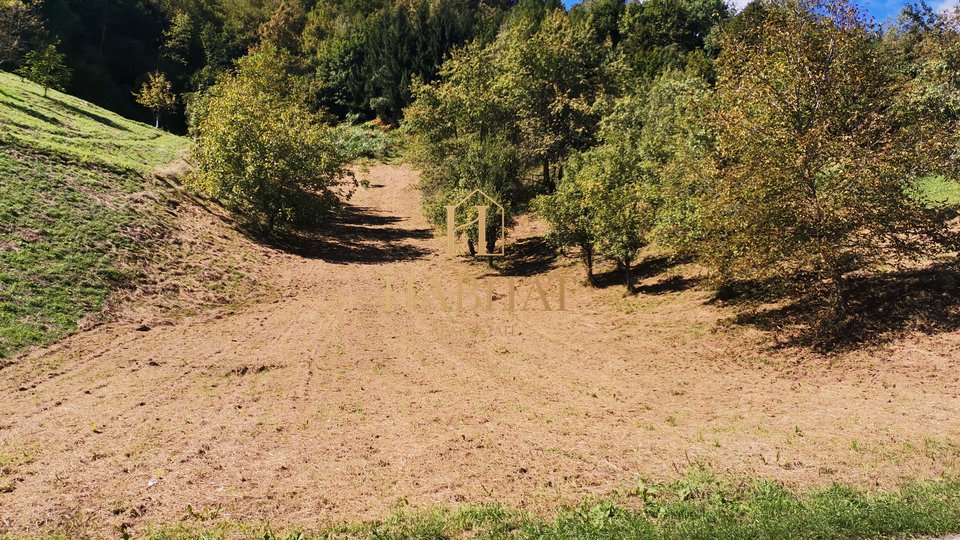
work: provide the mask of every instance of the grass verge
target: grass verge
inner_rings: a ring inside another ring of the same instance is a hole
[[[960,480],[941,480],[909,484],[896,491],[863,491],[841,485],[798,493],[772,482],[721,482],[708,473],[696,473],[672,484],[640,485],[634,492],[610,498],[590,500],[547,519],[494,504],[414,513],[401,508],[383,521],[360,524],[345,524],[314,532],[291,529],[277,529],[265,524],[245,524],[217,520],[217,509],[197,512],[191,508],[185,521],[175,526],[155,527],[131,537],[153,540],[207,540],[235,538],[274,540],[341,539],[504,539],[579,540],[628,538],[642,540],[853,539],[929,537],[960,531]]]

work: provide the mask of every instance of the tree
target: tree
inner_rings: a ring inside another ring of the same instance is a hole
[[[760,24],[745,36],[727,35],[721,40],[722,52],[718,58],[717,111],[712,120],[716,134],[716,186],[704,209],[715,239],[704,246],[705,259],[730,277],[792,276],[805,271],[823,279],[830,287],[836,317],[847,313],[846,275],[851,271],[871,268],[907,257],[921,257],[948,248],[944,219],[910,194],[913,183],[922,176],[954,167],[948,142],[957,124],[923,117],[923,109],[911,103],[895,59],[857,9],[843,0],[787,1],[769,5]]]
[[[270,19],[261,25],[258,31],[261,41],[272,44],[278,48],[287,50],[292,53],[296,53],[300,51],[302,35],[307,21],[307,15],[302,5],[298,2],[289,3],[284,0]]]
[[[599,253],[614,260],[624,274],[624,283],[629,292],[635,292],[631,271],[637,252],[649,242],[648,237],[655,223],[658,201],[658,179],[644,167],[643,154],[637,151],[639,135],[643,128],[644,97],[637,95],[626,95],[618,100],[612,111],[603,118],[599,145],[579,155],[574,155],[567,163],[571,180],[582,198],[581,206],[590,238]]]
[[[421,178],[425,212],[437,227],[444,224],[443,205],[456,198],[456,194],[467,193],[478,188],[495,197],[506,209],[506,224],[510,224],[514,216],[513,209],[524,206],[523,170],[529,166],[522,161],[522,151],[515,116],[503,95],[497,91],[495,83],[502,72],[493,49],[477,41],[455,52],[441,69],[440,80],[433,84],[416,84],[414,88],[415,102],[405,110],[404,129],[411,135],[410,156],[423,170]],[[487,238],[494,239],[499,236],[498,231],[491,231]]]
[[[138,103],[148,109],[154,114],[155,122],[155,127],[159,129],[160,125],[161,116],[163,112],[171,110],[176,106],[176,96],[172,90],[172,84],[163,73],[159,72],[148,73],[148,81],[143,83],[139,92],[133,93]]]
[[[573,24],[562,10],[554,10],[546,15],[534,35],[527,37],[522,27],[513,29],[492,45],[500,53],[503,73],[496,82],[498,92],[505,95],[511,109],[515,111],[522,138],[522,147],[529,160],[539,165],[545,188],[553,190],[556,180],[550,169],[560,165],[571,152],[588,148],[594,141],[599,116],[593,106],[612,88],[612,81],[606,68],[609,50],[606,45],[597,41],[593,28],[588,25]]]
[[[624,56],[626,62],[637,76],[648,81],[653,79],[664,70],[682,68],[690,59],[691,53],[703,49],[713,27],[722,22],[728,17],[728,8],[722,0],[649,0],[642,2],[629,2],[620,21],[620,33],[623,37],[619,50]]]
[[[577,177],[568,175],[559,182],[554,193],[541,195],[534,199],[532,206],[535,213],[549,224],[551,229],[547,237],[548,241],[557,248],[575,247],[579,249],[588,282],[594,284],[595,245],[597,241],[593,234],[593,225],[594,217],[591,212],[591,208],[585,201],[582,187],[579,183]]]
[[[219,199],[247,220],[259,226],[265,234],[272,234],[277,226],[314,224],[336,200],[330,188],[347,175],[342,158],[328,128],[305,105],[302,84],[288,74],[290,59],[282,52],[268,46],[242,59],[235,72],[224,76],[193,106],[192,113],[198,117],[191,132],[196,141],[194,156],[197,166],[191,182],[208,195]]]
[[[50,88],[61,90],[68,84],[70,77],[70,71],[64,64],[64,55],[59,52],[55,45],[51,44],[46,47],[36,51],[30,51],[25,55],[23,65],[18,72],[24,77],[44,87],[44,96],[46,97]]]
[[[706,82],[690,72],[667,71],[642,92],[622,96],[602,119],[598,145],[569,159],[567,164],[568,174],[558,183],[556,192],[536,198],[534,208],[551,226],[550,238],[556,245],[578,245],[590,279],[595,253],[613,258],[624,272],[625,284],[632,291],[631,265],[637,251],[652,240],[678,251],[689,251],[702,234],[698,211],[704,186],[704,172],[709,170],[710,137],[704,123],[711,93]]]
[[[414,80],[429,82],[435,78],[439,66],[453,47],[464,43],[474,36],[476,4],[465,0],[418,0],[414,2],[399,2],[387,6],[372,18],[366,32],[363,53],[368,105],[382,121],[398,125],[403,109],[412,101],[411,86]]]
[[[16,61],[27,48],[32,38],[42,31],[43,26],[38,13],[37,4],[25,3],[19,0],[0,0],[0,66]]]
[[[187,12],[176,12],[173,17],[168,28],[164,30],[160,52],[160,68],[166,73],[170,74],[170,78],[180,86],[189,78],[191,67],[194,63],[194,48],[196,35],[194,21]]]

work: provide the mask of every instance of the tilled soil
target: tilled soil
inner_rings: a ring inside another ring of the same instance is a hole
[[[380,518],[400,503],[417,507],[498,501],[543,512],[592,494],[634,489],[639,479],[671,479],[701,465],[721,474],[770,477],[798,487],[842,481],[864,486],[895,486],[905,479],[954,472],[960,447],[960,334],[917,335],[865,350],[826,357],[798,350],[776,351],[760,331],[717,326],[731,314],[710,303],[708,290],[656,286],[671,278],[656,274],[645,281],[650,292],[627,298],[617,285],[595,289],[583,286],[579,267],[564,259],[520,273],[511,313],[508,279],[462,259],[449,259],[420,212],[415,170],[380,164],[365,174],[371,187],[360,189],[326,245],[309,249],[261,250],[273,284],[261,300],[153,326],[116,322],[85,331],[49,349],[35,352],[0,369],[0,532],[32,532],[57,528],[97,534],[188,518],[189,513],[315,527],[331,521]],[[446,310],[430,294],[452,300],[461,281],[469,287],[463,307],[473,308],[473,287],[490,283],[495,297],[490,310]],[[559,277],[565,277],[565,311],[559,311]],[[406,304],[407,283],[414,284],[414,304]],[[551,310],[545,310],[538,282]]]

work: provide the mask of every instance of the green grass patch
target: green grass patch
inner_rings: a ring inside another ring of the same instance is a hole
[[[932,206],[939,207],[955,207],[960,206],[960,181],[949,179],[942,176],[930,176],[925,178],[917,184],[916,189],[918,196]]]
[[[5,73],[0,73],[0,208],[0,358],[17,353],[32,345],[49,343],[75,330],[78,321],[86,314],[101,309],[111,289],[135,276],[135,271],[123,264],[149,249],[149,230],[160,225],[153,189],[142,175],[170,161],[186,147],[186,140],[122,118],[77,99],[54,92],[44,99],[42,88]]]
[[[355,117],[350,117],[347,121],[331,128],[337,145],[348,162],[366,159],[382,161],[395,157],[400,152],[402,145],[402,136],[396,131],[387,132],[371,123],[357,123]]]
[[[601,539],[676,540],[821,539],[826,540],[896,538],[945,535],[960,530],[960,481],[944,480],[910,484],[896,491],[863,491],[839,485],[798,493],[772,482],[721,482],[709,474],[697,473],[675,483],[639,486],[634,492],[613,498],[591,500],[546,519],[498,505],[471,506],[458,509],[411,512],[400,508],[384,521],[360,524],[345,524],[314,532],[216,520],[216,512],[190,512],[191,519],[172,527],[155,527],[136,537],[154,540],[177,540],[243,538],[274,540],[337,539],[441,539],[456,538],[520,540]]]

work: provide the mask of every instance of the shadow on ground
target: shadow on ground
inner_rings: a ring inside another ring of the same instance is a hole
[[[960,271],[955,263],[935,265],[925,269],[893,272],[872,276],[857,277],[849,279],[850,301],[849,312],[842,318],[835,317],[827,300],[829,296],[820,284],[810,281],[791,292],[782,290],[778,293],[772,284],[750,283],[720,291],[714,301],[743,306],[743,311],[731,319],[729,323],[752,326],[776,334],[777,347],[797,347],[810,348],[820,352],[838,352],[890,342],[912,332],[931,334],[960,330]]]
[[[556,250],[542,237],[538,236],[519,239],[509,244],[501,261],[497,263],[500,275],[522,277],[527,277],[548,272],[556,267],[558,256]]]
[[[631,277],[633,284],[662,274],[688,262],[682,258],[666,256],[648,256],[631,269]],[[686,291],[701,282],[700,278],[686,277],[676,275],[652,284],[635,286],[635,294],[656,295]],[[622,270],[617,268],[594,275],[594,285],[599,288],[605,288],[613,286],[625,287],[625,277]]]
[[[383,215],[370,208],[348,205],[337,216],[331,217],[329,222],[313,230],[288,230],[277,234],[268,244],[272,247],[300,256],[338,264],[378,264],[418,259],[429,254],[430,250],[411,244],[409,240],[423,240],[433,237],[431,229],[421,228],[414,229],[397,226],[406,220],[400,217]]]

